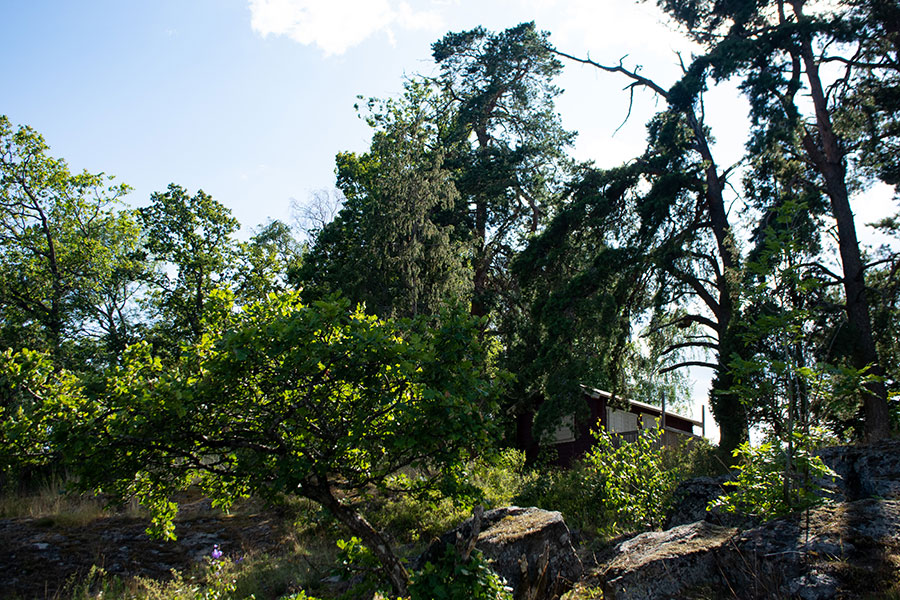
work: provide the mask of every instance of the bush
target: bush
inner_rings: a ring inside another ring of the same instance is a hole
[[[663,522],[679,477],[677,471],[666,466],[666,457],[669,451],[661,445],[661,429],[648,429],[642,431],[635,442],[617,444],[614,436],[604,431],[595,434],[597,442],[585,458],[585,462],[595,473],[602,486],[601,491],[605,504],[613,519],[609,526],[610,531],[620,531],[659,527]]]
[[[576,528],[608,535],[661,526],[671,501],[675,487],[684,474],[710,470],[712,451],[711,445],[698,442],[675,449],[661,447],[659,429],[650,429],[642,432],[637,441],[629,443],[619,443],[615,437],[604,431],[595,433],[596,444],[583,460],[576,463],[569,469],[541,468],[526,483],[516,499],[518,503],[560,511],[569,525]]]
[[[385,530],[400,542],[405,544],[429,541],[459,524],[469,516],[475,504],[480,504],[488,509],[513,503],[525,485],[534,475],[525,468],[524,452],[513,449],[503,449],[491,454],[471,460],[454,473],[453,481],[447,481],[441,490],[431,489],[422,494],[391,496],[386,493],[373,495],[369,499],[370,509],[367,516],[376,527]],[[390,480],[390,488],[404,489],[410,486],[410,480],[427,477],[424,473],[408,470],[403,474]]]
[[[595,532],[606,530],[610,521],[608,513],[605,509],[605,497],[602,491],[602,481],[597,472],[584,462],[577,462],[569,470],[556,467],[540,467],[533,470],[531,476],[525,483],[521,491],[514,500],[514,504],[526,506],[535,506],[548,510],[555,510],[561,512],[567,524],[572,528]]]
[[[712,502],[710,507],[716,507],[728,512],[745,514],[767,520],[779,517],[820,504],[823,500],[820,487],[816,482],[826,478],[838,477],[813,451],[816,445],[813,437],[794,431],[790,464],[788,450],[780,441],[767,442],[755,447],[746,442],[734,450],[733,454],[739,461],[736,466],[737,476],[735,480],[724,483],[734,490]]]
[[[480,551],[474,550],[468,558],[460,557],[453,545],[447,544],[443,555],[434,563],[428,562],[422,569],[413,575],[409,588],[410,600],[512,600],[512,594],[504,585],[499,576],[491,570]]]

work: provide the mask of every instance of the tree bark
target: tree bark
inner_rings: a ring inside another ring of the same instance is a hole
[[[800,52],[815,109],[818,143],[807,131],[803,138],[804,149],[826,181],[826,190],[838,230],[838,240],[843,272],[843,283],[846,300],[845,308],[853,340],[851,358],[856,369],[868,369],[868,374],[876,376],[876,380],[865,384],[863,392],[866,440],[871,442],[886,438],[889,434],[889,414],[886,389],[872,331],[863,266],[847,185],[844,155],[833,127],[810,38],[802,38]],[[793,6],[798,19],[803,19],[802,2],[794,2]]]
[[[730,280],[740,262],[729,223],[723,192],[723,185],[702,124],[691,109],[685,112],[695,137],[697,149],[706,164],[706,183],[705,198],[712,232],[716,242],[721,268],[716,270],[715,283],[718,296],[716,307],[710,307],[716,317],[716,331],[718,339],[718,369],[710,393],[710,405],[720,429],[719,451],[725,459],[730,459],[733,450],[749,438],[749,421],[746,408],[738,394],[730,391],[735,383],[729,364],[732,354],[741,354],[741,344],[734,331],[736,291]]]
[[[718,369],[710,395],[710,403],[721,434],[719,450],[724,457],[730,459],[731,451],[749,437],[749,423],[746,409],[740,397],[729,391],[735,382],[728,364],[732,353],[740,353],[741,345],[734,332],[736,290],[731,282],[735,269],[740,266],[740,259],[735,248],[723,194],[724,183],[710,149],[704,125],[693,108],[681,109],[694,135],[694,147],[706,164],[705,173],[706,188],[704,197],[706,212],[709,218],[709,226],[715,239],[719,264],[713,258],[715,297],[700,295],[715,317],[715,322],[703,322],[707,319],[694,318],[698,322],[714,330],[718,339]],[[642,86],[649,88],[669,103],[670,97],[667,91],[655,82],[622,65],[606,66],[587,58],[583,59],[552,49],[550,50],[560,56],[613,73],[620,73],[634,81],[629,87]]]
[[[342,504],[334,495],[329,484],[325,482],[320,482],[314,486],[304,488],[304,495],[323,506],[366,545],[375,555],[381,564],[385,574],[389,579],[397,595],[401,597],[408,597],[409,575],[403,564],[393,551],[389,543],[372,526],[364,517],[354,510]]]

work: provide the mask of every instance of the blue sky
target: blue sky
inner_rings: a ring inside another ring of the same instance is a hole
[[[172,181],[192,190],[202,188],[231,209],[247,230],[271,218],[290,219],[290,199],[305,202],[313,191],[333,186],[333,156],[341,150],[365,151],[371,133],[353,110],[357,95],[383,97],[398,94],[405,75],[433,72],[429,45],[445,33],[482,25],[499,30],[532,19],[566,50],[613,62],[626,53],[669,84],[676,77],[674,47],[682,41],[660,23],[653,6],[629,2],[472,0],[400,2],[393,0],[156,0],[152,2],[7,0],[0,26],[0,62],[5,81],[0,92],[0,111],[15,124],[28,124],[44,135],[54,155],[65,158],[74,169],[107,172],[135,188],[128,203],[138,206]],[[579,130],[578,157],[618,163],[641,150],[644,123],[654,106],[647,95],[645,111],[634,116],[626,129],[611,137],[628,110],[623,81],[572,65],[561,84],[568,90],[558,103],[567,127]],[[626,31],[634,22],[657,33],[644,37]]]

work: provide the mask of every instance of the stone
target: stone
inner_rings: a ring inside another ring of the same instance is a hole
[[[842,502],[874,497],[889,499],[900,498],[900,440],[886,440],[872,445],[828,447],[818,453],[828,467],[837,473],[837,477],[820,478],[814,482],[821,488],[821,495],[827,500]],[[710,503],[728,491],[724,484],[731,478],[728,474],[717,477],[698,477],[680,483],[675,492],[673,506],[667,515],[665,527],[670,528],[700,520],[705,520],[715,524],[746,530],[759,526],[759,520],[749,516],[708,509]]]
[[[819,455],[828,466],[838,474],[839,480],[832,482],[827,480],[818,482],[829,491],[831,497],[837,500],[847,500],[852,501],[869,497],[900,498],[900,440],[886,440],[871,445],[830,447],[820,451]]]
[[[573,598],[596,597],[590,593],[602,592],[604,598],[618,600],[638,600],[707,597],[709,590],[723,590],[726,596],[749,600],[792,598],[815,600],[882,597],[900,578],[900,499],[865,498],[857,501],[827,504],[809,511],[774,520],[744,531],[701,521],[677,526],[669,530],[644,533],[619,543],[602,566],[582,582]]]
[[[853,588],[854,582],[841,580],[846,576],[845,564],[867,569],[872,582],[882,578],[895,579],[897,575],[895,560],[886,558],[900,554],[900,500],[865,499],[852,502],[828,505],[810,511],[808,515],[800,514],[770,522],[739,534],[726,552],[720,552],[718,558],[726,583],[731,589],[742,590],[741,598],[771,598],[794,597],[816,600],[838,597],[841,588]]]
[[[725,485],[731,478],[728,474],[717,477],[698,477],[681,482],[675,491],[673,505],[667,515],[664,528],[668,529],[681,525],[703,520],[725,527],[734,527],[740,529],[748,529],[759,525],[759,520],[752,516],[735,513],[729,513],[717,508],[709,509],[710,503],[722,496],[729,491]]]
[[[572,537],[560,513],[536,508],[522,508],[513,506],[495,509],[485,512],[481,519],[481,528],[474,546],[482,552],[494,571],[512,588],[515,600],[553,600],[571,588],[581,577],[583,568],[572,544]],[[473,520],[469,519],[455,529],[445,534],[431,545],[412,566],[417,569],[422,568],[426,561],[432,561],[441,555],[446,544],[457,544],[457,539],[471,539]]]
[[[680,525],[668,530],[643,533],[617,545],[615,558],[607,564],[602,574],[604,598],[619,600],[648,600],[684,597],[686,590],[716,579],[718,572],[716,561],[716,552],[731,541],[737,532],[735,528],[724,527],[703,521]]]
[[[723,478],[699,477],[680,482],[673,495],[673,505],[666,517],[665,530],[682,525],[705,520],[708,513],[709,504],[724,493]]]
[[[812,571],[792,581],[786,586],[786,590],[792,597],[796,597],[805,600],[826,600],[836,597],[838,590],[838,582],[834,577],[814,571]]]

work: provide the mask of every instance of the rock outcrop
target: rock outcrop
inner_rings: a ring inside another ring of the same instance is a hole
[[[625,598],[632,600],[653,600],[666,597],[676,598],[683,597],[684,591],[716,578],[719,572],[715,554],[734,537],[738,530],[699,521],[694,523],[682,525],[665,531],[644,533],[621,543],[616,549],[616,556],[604,569],[602,576],[605,581],[604,597]]]
[[[581,577],[583,568],[572,544],[571,535],[560,513],[534,508],[504,507],[485,512],[481,519],[481,526],[475,545],[489,561],[493,570],[504,579],[513,590],[515,600],[551,600],[559,597],[573,586]],[[456,544],[458,539],[469,539],[472,535],[473,519],[469,519],[457,528],[441,536],[417,561],[414,567],[421,568],[427,560],[435,560],[443,551],[446,544]]]
[[[759,520],[750,516],[726,512],[715,508],[709,509],[710,503],[725,494],[727,490],[724,484],[731,478],[727,475],[716,477],[699,477],[684,481],[677,488],[674,495],[675,501],[673,507],[668,513],[665,525],[666,529],[703,520],[720,526],[747,529],[759,525]]]
[[[838,480],[821,482],[831,502],[812,510],[762,524],[739,523],[740,527],[724,527],[714,522],[721,517],[704,508],[722,491],[721,480],[706,478],[685,483],[680,489],[681,505],[670,516],[671,530],[645,533],[618,544],[611,559],[593,575],[593,581],[581,585],[586,594],[576,589],[568,598],[583,598],[599,588],[606,599],[625,600],[708,597],[711,591],[719,591],[730,597],[749,599],[799,598],[805,600],[822,600],[834,598],[873,598],[900,591],[900,442],[891,441],[869,446],[829,448],[821,453],[824,461],[841,476]],[[696,517],[695,523],[678,523]]]
[[[819,481],[820,485],[831,492],[831,497],[837,500],[856,500],[869,497],[900,498],[900,440],[889,440],[866,446],[840,446],[823,449],[819,454],[825,463],[840,476],[836,481]]]
[[[741,533],[732,540],[727,551],[718,556],[725,583],[732,589],[741,590],[740,596],[746,598],[802,598],[806,600],[821,600],[839,597],[855,597],[864,591],[875,595],[884,593],[900,574],[900,500],[865,499],[821,507],[807,513],[776,520]]]
[[[804,600],[824,600],[836,598],[882,598],[900,579],[900,500],[870,499],[827,505],[805,513],[773,521],[742,532],[701,521],[660,532],[644,533],[619,544],[612,559],[593,575],[593,580],[567,597],[576,598],[592,597],[584,589],[602,590],[603,598],[617,600],[681,599],[697,597],[708,598],[711,590],[718,590],[728,597],[751,600],[798,598]]]
[[[864,446],[841,446],[826,448],[818,453],[824,463],[838,474],[838,478],[824,478],[816,481],[826,499],[834,501],[853,501],[869,497],[900,498],[900,440],[887,440],[876,444]],[[750,517],[708,509],[710,503],[728,491],[725,484],[731,476],[724,475],[717,477],[699,477],[682,482],[675,491],[675,502],[666,519],[666,529],[701,520],[724,526],[748,529],[759,525],[759,521]]]

